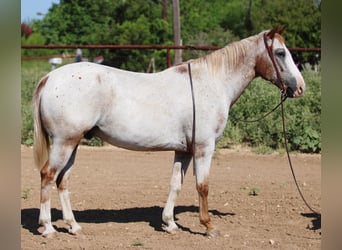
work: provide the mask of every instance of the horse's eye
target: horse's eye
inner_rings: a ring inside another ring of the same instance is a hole
[[[281,58],[285,58],[285,54],[286,54],[284,49],[277,49],[275,52],[275,54],[276,56]]]

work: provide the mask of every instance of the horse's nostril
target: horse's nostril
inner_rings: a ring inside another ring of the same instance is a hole
[[[298,97],[303,95],[304,91],[304,90],[303,86],[298,86],[296,93],[296,97],[297,95]]]
[[[301,95],[302,91],[302,88],[300,87],[298,87],[297,91],[298,95]]]
[[[302,95],[304,91],[302,86],[299,86],[299,95]]]

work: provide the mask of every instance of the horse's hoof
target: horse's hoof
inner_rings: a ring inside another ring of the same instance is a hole
[[[81,227],[79,225],[75,225],[69,229],[68,232],[73,235],[80,235],[82,231],[81,232]]]
[[[51,231],[53,232],[43,232],[42,236],[45,238],[46,238],[50,239],[55,237],[56,235],[56,231]]]
[[[179,230],[180,229],[176,228],[167,232],[170,234],[173,234],[171,235],[177,234],[177,233]]]
[[[47,225],[44,230],[42,234],[43,237],[48,238],[53,238],[55,236],[56,232],[56,231],[53,227],[52,225]]]
[[[163,227],[162,225],[162,229],[168,233],[171,234],[176,234],[178,230],[178,227],[177,226],[173,226],[169,225],[169,226],[164,225]]]
[[[215,237],[220,236],[220,231],[217,229],[210,229],[212,230],[208,230],[206,233],[207,236],[210,237]]]

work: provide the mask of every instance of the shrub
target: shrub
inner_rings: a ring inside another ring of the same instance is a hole
[[[281,115],[281,109],[279,108],[270,115],[258,122],[250,123],[242,122],[237,120],[252,120],[260,117],[269,111],[279,103],[280,99],[279,91],[276,87],[257,77],[241,96],[231,109],[227,126],[218,147],[229,147],[229,146],[243,143],[253,147],[269,147],[273,149],[279,149],[283,148],[283,135]],[[289,98],[285,101],[284,106],[288,142],[290,149],[310,153],[317,153],[321,151],[321,132],[320,125],[321,103],[321,91],[320,87],[321,79],[320,73],[309,70],[302,72],[306,85],[306,91],[303,97],[294,99]]]

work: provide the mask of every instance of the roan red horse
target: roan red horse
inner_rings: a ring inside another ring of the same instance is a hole
[[[214,236],[220,232],[212,225],[208,212],[208,180],[211,162],[215,144],[221,137],[226,125],[230,108],[253,79],[259,76],[279,87],[283,93],[289,97],[299,97],[304,93],[305,85],[303,78],[293,61],[281,35],[283,29],[276,28],[228,45],[203,57],[186,62],[153,74],[131,72],[87,62],[66,65],[46,74],[39,83],[34,93],[33,101],[34,117],[34,158],[41,175],[41,202],[39,221],[44,227],[43,236],[51,236],[55,231],[51,221],[50,195],[52,186],[56,183],[63,212],[64,221],[70,225],[69,233],[76,234],[81,228],[74,218],[68,191],[68,179],[78,146],[82,137],[98,136],[108,143],[131,150],[171,150],[175,152],[169,195],[162,216],[166,232],[174,232],[177,228],[174,218],[174,206],[190,162],[193,158],[197,189],[199,196],[199,220],[206,228],[207,235]],[[54,143],[50,149],[50,139]]]

